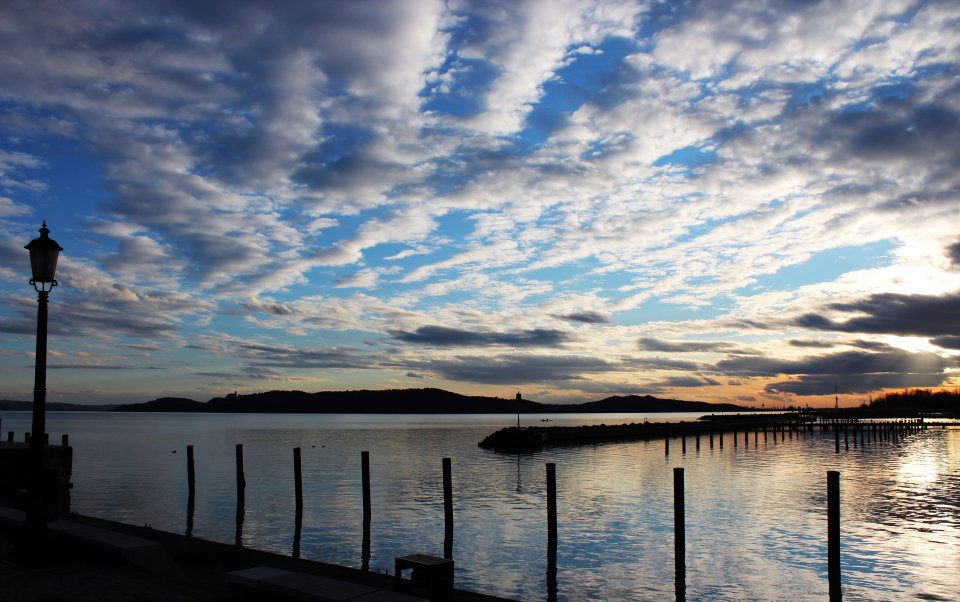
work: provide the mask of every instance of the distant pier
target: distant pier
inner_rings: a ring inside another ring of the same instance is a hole
[[[837,419],[809,413],[790,413],[762,414],[713,415],[705,416],[696,421],[635,423],[612,425],[507,427],[494,432],[478,443],[478,447],[504,452],[535,451],[551,445],[582,444],[621,440],[642,440],[665,439],[669,451],[669,438],[682,437],[684,449],[687,436],[710,436],[719,435],[722,449],[722,433],[733,433],[733,446],[737,445],[737,434],[742,432],[744,437],[751,432],[767,437],[767,433],[788,435],[800,431],[811,432],[815,430],[836,432],[889,431],[896,432],[930,427],[955,426],[960,423],[925,422],[919,419],[888,421],[864,421],[857,419]]]

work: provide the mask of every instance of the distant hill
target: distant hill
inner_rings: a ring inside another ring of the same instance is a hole
[[[113,408],[113,411],[128,412],[183,412],[208,411],[207,404],[190,399],[185,398],[167,397],[163,397],[148,402],[136,404],[123,405]]]
[[[753,409],[733,404],[715,404],[711,403],[657,398],[649,395],[639,396],[631,395],[629,396],[612,396],[602,400],[577,404],[576,412],[617,413],[649,413],[672,412],[725,412],[748,411]]]
[[[54,402],[47,402],[45,405],[45,411],[110,411],[117,407],[117,404],[103,405],[89,405]],[[33,401],[22,401],[0,400],[0,411],[32,411],[33,405]]]
[[[705,412],[746,411],[750,408],[728,404],[715,404],[664,399],[647,396],[611,397],[603,400],[581,404],[544,404],[522,399],[518,405],[516,399],[482,396],[468,396],[434,388],[404,389],[308,392],[298,391],[273,391],[244,395],[232,395],[214,398],[205,403],[183,398],[163,398],[145,403],[119,406],[113,411],[126,412],[218,412],[241,413],[386,413],[516,413],[552,413],[669,412],[700,411]]]

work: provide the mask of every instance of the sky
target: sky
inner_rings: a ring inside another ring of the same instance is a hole
[[[10,0],[0,6],[0,399],[32,399],[37,304],[24,247],[45,219],[63,250],[50,303],[48,401],[126,404],[168,395],[204,400],[232,392],[440,387],[452,391],[563,403],[634,394],[760,406],[858,404],[889,389],[960,386],[960,2],[820,2],[418,1],[233,2],[80,0],[69,3]]]

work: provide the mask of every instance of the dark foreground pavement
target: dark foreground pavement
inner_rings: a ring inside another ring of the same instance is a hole
[[[232,571],[264,566],[375,587],[387,593],[393,590],[393,577],[339,566],[288,557],[174,534],[77,515],[52,524],[43,543],[31,558],[18,544],[22,531],[16,523],[17,513],[6,507],[0,507],[0,602],[43,602],[66,601],[137,602],[224,601],[262,599],[262,593],[247,597],[225,585],[225,574]],[[491,602],[505,599],[457,590],[453,599],[458,602]]]

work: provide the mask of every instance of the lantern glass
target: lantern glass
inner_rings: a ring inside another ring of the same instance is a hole
[[[41,236],[31,241],[25,248],[29,251],[31,264],[33,281],[40,283],[46,283],[55,282],[55,275],[59,253],[63,250],[57,242],[49,238],[49,231],[44,223],[39,231]]]

